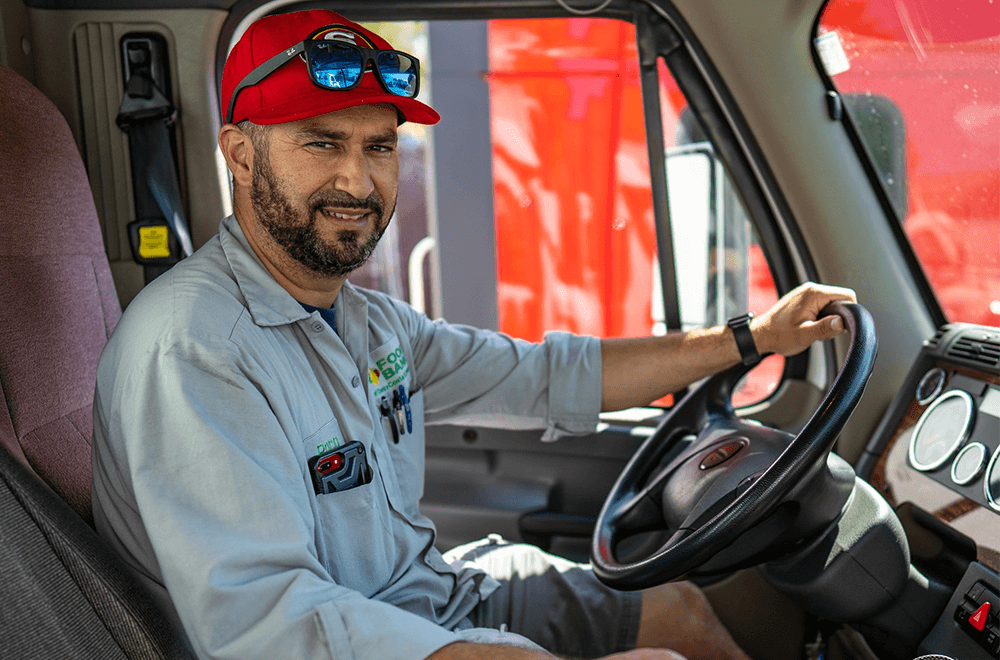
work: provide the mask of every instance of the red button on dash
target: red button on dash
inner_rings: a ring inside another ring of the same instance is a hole
[[[969,624],[978,631],[983,631],[987,620],[990,608],[990,603],[985,601],[969,618]]]

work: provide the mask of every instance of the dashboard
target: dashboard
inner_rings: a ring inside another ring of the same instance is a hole
[[[914,565],[933,578],[956,588],[947,606],[921,647],[926,650],[946,651],[964,658],[997,658],[1000,651],[1000,528],[1000,328],[965,324],[952,324],[941,327],[932,339],[925,341],[901,388],[857,464],[857,472],[884,496],[906,526]]]

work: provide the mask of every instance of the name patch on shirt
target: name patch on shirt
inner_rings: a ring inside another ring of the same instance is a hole
[[[308,456],[312,456],[324,454],[334,450],[342,446],[346,442],[336,419],[332,419],[303,441],[303,447],[306,451]]]
[[[410,373],[410,368],[402,349],[398,338],[394,337],[389,341],[370,353],[369,379],[372,386],[370,393],[376,400],[381,396],[390,392],[406,381]]]

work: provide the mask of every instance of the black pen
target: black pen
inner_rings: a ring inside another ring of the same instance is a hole
[[[393,390],[393,401],[392,408],[395,413],[400,435],[407,433],[404,426],[404,414],[403,405],[398,391]]]
[[[394,443],[398,445],[399,439],[399,432],[396,421],[389,404],[386,396],[382,396],[379,406],[379,410],[383,417],[388,419],[390,426]]]

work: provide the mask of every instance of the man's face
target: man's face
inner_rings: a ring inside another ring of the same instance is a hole
[[[387,227],[395,206],[398,188],[397,115],[393,107],[367,105],[330,113],[306,120],[273,126],[254,142],[255,150],[250,197],[256,219],[287,255],[310,270],[325,276],[345,276],[365,263]]]

